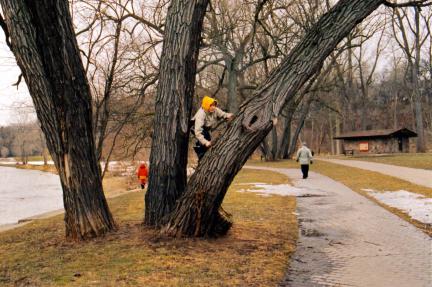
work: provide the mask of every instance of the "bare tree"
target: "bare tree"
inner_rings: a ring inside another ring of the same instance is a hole
[[[75,240],[80,240],[101,235],[116,228],[103,193],[102,184],[97,162],[93,135],[91,101],[90,90],[80,56],[70,15],[68,0],[57,1],[45,0],[36,2],[19,0],[18,1],[0,0],[8,29],[6,37],[10,37],[12,50],[20,67],[30,92],[43,131],[47,140],[47,144],[59,174],[63,189],[65,213],[66,237]]]
[[[123,158],[127,156],[130,149],[129,145],[145,141],[151,133],[150,121],[153,114],[152,101],[145,101],[148,95],[153,95],[157,76],[158,57],[157,47],[161,44],[163,17],[159,16],[165,14],[158,4],[152,8],[153,19],[147,19],[144,15],[144,3],[140,1],[125,0],[105,1],[84,0],[75,3],[75,15],[77,26],[77,33],[93,97],[94,125],[97,159],[103,165],[101,173],[103,178],[107,171],[110,160],[114,154]],[[132,156],[141,149],[133,148]],[[149,132],[143,134],[141,129]]]
[[[159,81],[157,91],[155,116],[150,163],[149,187],[145,197],[145,223],[150,226],[159,225],[163,217],[170,213],[174,207],[177,199],[184,191],[187,182],[186,171],[189,136],[189,120],[191,115],[192,101],[194,90],[196,69],[202,25],[207,6],[209,0],[197,0],[189,1],[173,0],[169,6],[164,33],[164,41],[159,72]]]
[[[354,27],[384,2],[379,0],[352,0],[348,1],[342,0],[327,13],[308,31],[303,39],[290,53],[278,68],[274,70],[269,78],[257,89],[252,98],[243,105],[232,124],[216,143],[206,154],[189,182],[187,190],[177,202],[175,209],[169,217],[168,223],[163,229],[165,233],[174,236],[214,236],[224,234],[229,230],[231,223],[226,217],[218,212],[228,187],[237,173],[252,153],[272,128],[277,117],[287,101],[292,98],[307,80],[319,70],[326,58],[336,46]],[[220,173],[211,173],[210,170],[218,170]]]
[[[424,133],[424,126],[422,106],[422,97],[420,89],[420,83],[419,78],[420,74],[421,52],[422,47],[430,35],[430,31],[426,28],[422,27],[421,18],[421,10],[420,6],[416,5],[411,8],[398,8],[393,10],[393,29],[396,42],[404,52],[408,65],[408,81],[410,85],[412,94],[412,100],[414,105],[415,117],[415,124],[418,137],[417,138],[417,152],[426,152],[426,139]],[[426,26],[429,24],[427,21]]]

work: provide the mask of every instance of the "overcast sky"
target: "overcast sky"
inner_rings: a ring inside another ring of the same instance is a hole
[[[12,85],[17,82],[18,77],[20,74],[20,70],[16,63],[13,55],[6,44],[3,32],[0,29],[0,126],[7,125],[16,121],[16,117],[19,112],[18,106],[23,102],[31,103],[31,99],[28,92],[24,79],[23,78],[18,88]]]

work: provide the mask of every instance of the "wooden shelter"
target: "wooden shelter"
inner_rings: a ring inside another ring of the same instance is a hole
[[[404,153],[409,152],[409,137],[417,137],[416,133],[406,128],[400,128],[398,129],[372,130],[348,132],[335,137],[336,140],[343,140],[343,149],[345,154],[371,154],[394,153]]]

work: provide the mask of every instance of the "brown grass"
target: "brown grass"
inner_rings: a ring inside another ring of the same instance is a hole
[[[290,197],[262,197],[249,193],[239,193],[235,191],[245,187],[233,184],[226,196],[223,208],[234,216],[234,226],[227,236],[219,239],[173,239],[161,238],[155,230],[144,228],[141,224],[143,213],[143,192],[137,192],[118,197],[109,201],[110,207],[120,227],[118,231],[102,238],[79,244],[64,242],[64,236],[62,216],[36,221],[24,227],[0,234],[0,285],[10,286],[28,284],[32,286],[275,286],[282,278],[287,266],[289,256],[294,249],[297,236],[297,223],[293,212],[295,208],[295,199]],[[287,178],[277,173],[247,170],[240,173],[234,183],[261,182],[286,183]]]
[[[432,170],[432,153],[420,153],[416,154],[410,153],[405,154],[384,155],[370,156],[365,156],[343,157],[338,157],[338,158],[354,160],[358,160],[374,162],[394,165],[415,168],[423,169]]]
[[[38,171],[49,172],[56,174],[58,174],[58,173],[54,165],[33,165],[29,164],[25,165],[18,164],[13,166],[11,167],[13,167],[21,169],[38,170]]]

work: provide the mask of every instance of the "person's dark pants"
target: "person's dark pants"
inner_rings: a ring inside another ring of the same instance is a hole
[[[306,179],[308,177],[309,165],[307,164],[303,165],[302,163],[301,168],[301,170],[303,175],[303,179]]]
[[[141,183],[141,189],[144,189],[145,187],[145,183]]]
[[[198,157],[199,162],[200,161],[209,148],[204,145],[200,143],[202,142],[197,141],[195,147],[194,145],[194,149]],[[204,127],[202,133],[205,139],[209,141],[211,141],[210,128],[208,128]]]

